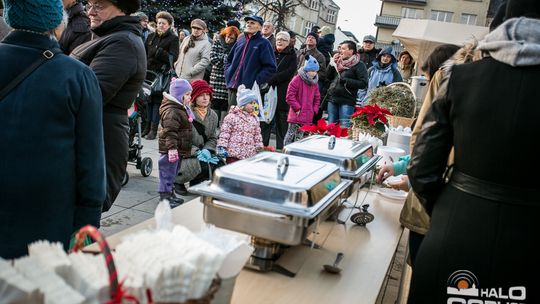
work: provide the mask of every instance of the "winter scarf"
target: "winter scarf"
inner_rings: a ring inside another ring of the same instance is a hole
[[[360,60],[360,56],[357,54],[355,54],[349,58],[345,60],[343,60],[341,56],[339,54],[335,54],[333,58],[336,64],[336,67],[339,73],[340,73],[344,70],[348,69],[357,64]]]
[[[313,78],[309,77],[302,66],[298,71],[298,74],[301,78],[306,84],[311,85],[317,84],[319,79],[318,74]]]
[[[202,121],[205,118],[208,112],[208,107],[203,107],[195,106],[193,109],[193,111],[197,113],[201,119]]]
[[[487,53],[493,58],[498,61],[514,67],[540,65],[540,20],[522,17],[520,18],[513,18],[506,21],[489,34],[485,36],[484,40],[479,43],[478,48],[485,53]]]

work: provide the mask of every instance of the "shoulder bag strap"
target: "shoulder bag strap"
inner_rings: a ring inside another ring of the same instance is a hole
[[[25,79],[35,70],[45,62],[53,58],[57,54],[61,52],[59,49],[55,49],[51,50],[46,50],[42,52],[37,60],[35,61],[23,71],[8,84],[0,91],[0,102],[16,87]]]
[[[196,120],[193,120],[193,125],[198,134],[202,136],[205,143],[208,141],[208,138],[205,133],[205,128],[204,124],[203,124]]]

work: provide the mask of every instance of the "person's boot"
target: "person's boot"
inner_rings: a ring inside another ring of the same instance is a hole
[[[151,129],[151,124],[148,120],[146,123],[145,121],[143,132],[142,130],[141,137],[143,137],[147,136]]]
[[[189,194],[184,184],[175,183],[173,193],[175,193],[182,196],[185,196]]]
[[[149,133],[147,134],[146,139],[149,140],[154,140],[156,138],[158,129],[158,124],[151,123],[151,129]]]
[[[172,193],[162,192],[159,193],[160,197],[160,201],[162,200],[166,200],[168,201],[171,208],[174,208],[184,203],[184,200],[180,198],[173,196]]]

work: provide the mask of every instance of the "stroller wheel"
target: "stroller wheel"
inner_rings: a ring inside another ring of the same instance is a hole
[[[148,157],[146,157],[142,159],[140,170],[142,175],[142,176],[147,177],[152,173],[153,165],[152,159]]]
[[[128,183],[129,179],[129,175],[128,172],[126,172],[122,180],[122,186],[124,186]]]

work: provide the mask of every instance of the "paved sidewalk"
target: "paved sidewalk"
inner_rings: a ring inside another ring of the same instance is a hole
[[[142,156],[152,158],[153,162],[153,167],[152,174],[146,178],[142,176],[140,170],[137,169],[134,164],[128,164],[129,182],[124,186],[117,199],[109,211],[102,214],[101,225],[100,229],[105,236],[111,235],[153,217],[154,212],[159,200],[158,188],[159,182],[159,177],[158,160],[159,156],[157,140],[147,140],[143,139],[143,149]],[[186,202],[194,198],[194,194],[189,196],[181,196]]]

